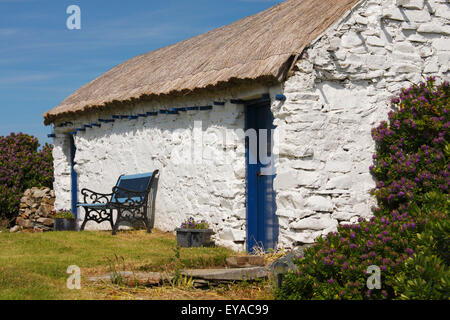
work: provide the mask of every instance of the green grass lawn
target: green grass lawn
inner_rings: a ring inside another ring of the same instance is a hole
[[[123,257],[127,270],[167,270],[170,266],[175,254],[176,242],[174,235],[155,230],[152,234],[148,234],[143,231],[121,232],[116,236],[112,236],[110,232],[51,232],[38,234],[26,233],[14,233],[4,232],[0,233],[0,299],[97,299],[103,297],[86,284],[86,276],[101,273],[109,272],[110,268],[108,260],[116,256]],[[226,257],[234,254],[225,248],[182,248],[180,253],[183,267],[205,267],[224,266]],[[69,265],[78,265],[82,271],[82,290],[70,290],[66,288],[66,281],[69,276],[66,272]]]

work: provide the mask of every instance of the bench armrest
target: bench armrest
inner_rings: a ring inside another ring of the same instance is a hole
[[[112,196],[112,192],[111,194],[106,194],[100,193],[87,189],[82,189],[81,193],[83,197],[84,201],[84,203],[97,204],[105,204],[109,203]]]

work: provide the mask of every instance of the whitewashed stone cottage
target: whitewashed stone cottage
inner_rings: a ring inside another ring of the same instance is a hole
[[[387,117],[391,100],[400,90],[433,75],[440,81],[449,79],[450,35],[450,3],[445,0],[288,0],[263,12],[191,39],[134,58],[116,67],[72,94],[60,105],[44,115],[46,125],[53,124],[56,209],[70,209],[76,201],[82,187],[109,193],[119,175],[161,170],[156,207],[155,227],[171,232],[190,216],[208,221],[216,233],[216,243],[238,250],[250,249],[257,243],[270,247],[289,247],[313,242],[316,237],[335,230],[338,224],[355,222],[360,217],[369,217],[375,201],[368,193],[376,185],[369,172],[375,145],[371,137],[371,129]],[[268,139],[259,129],[274,129],[273,143],[269,143],[268,157],[256,156],[259,150],[251,147],[251,128],[261,142]],[[261,174],[268,162],[263,159],[274,160],[276,175]],[[88,224],[88,228],[108,228],[109,224],[100,225]]]

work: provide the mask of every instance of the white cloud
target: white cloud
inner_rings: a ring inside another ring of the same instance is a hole
[[[4,76],[0,77],[0,85],[19,84],[34,82],[38,82],[50,79],[57,77],[57,75],[55,74],[45,73],[42,73],[38,74],[19,75],[9,76]]]
[[[0,28],[0,37],[3,36],[14,36],[20,33],[20,29],[12,28]]]

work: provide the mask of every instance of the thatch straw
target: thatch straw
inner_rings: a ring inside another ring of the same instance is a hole
[[[115,105],[164,95],[185,94],[199,89],[212,88],[235,80],[283,81],[294,57],[299,54],[316,38],[340,18],[360,0],[288,0],[260,13],[240,20],[234,23],[167,47],[134,58],[116,67],[78,90],[62,102],[59,106],[44,114],[45,123],[49,124],[62,117],[90,110],[102,109]]]

